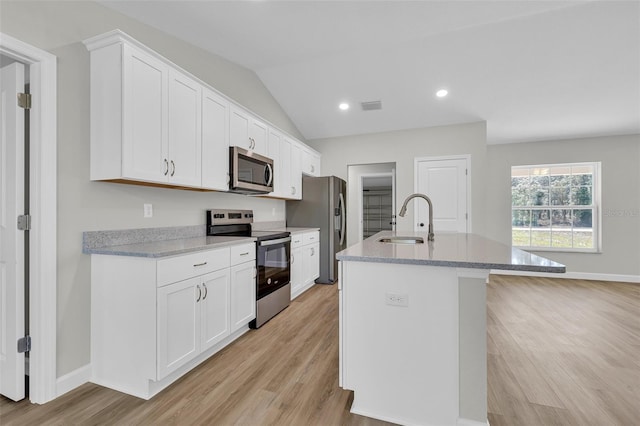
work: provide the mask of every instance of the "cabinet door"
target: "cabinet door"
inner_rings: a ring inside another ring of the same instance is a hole
[[[313,281],[319,277],[319,243],[315,243],[304,247],[304,272],[305,276],[304,283],[307,284]]]
[[[249,131],[250,125],[250,119],[247,112],[232,105],[230,109],[229,130],[229,146],[237,146],[246,149],[252,149],[252,144],[250,140],[250,135]]]
[[[163,182],[167,180],[169,164],[168,159],[167,119],[168,113],[168,66],[160,61],[125,44],[123,50],[123,122],[122,171],[123,177],[156,182]]]
[[[293,198],[294,189],[291,183],[291,143],[287,138],[282,138],[280,142],[280,165],[279,169],[280,175],[281,190],[280,195],[284,198]]]
[[[249,136],[253,144],[253,150],[261,155],[267,156],[267,146],[269,129],[267,125],[262,121],[258,120],[254,117],[250,117],[250,127]]]
[[[230,299],[231,309],[231,331],[232,333],[245,325],[255,318],[256,310],[256,287],[255,260],[237,265],[231,267],[231,295]]]
[[[271,158],[274,162],[273,170],[274,174],[274,190],[272,195],[279,196],[283,196],[282,177],[282,166],[280,158],[280,145],[282,138],[282,134],[274,129],[270,129],[267,146],[267,157]]]
[[[201,351],[204,351],[218,343],[230,334],[230,320],[229,303],[230,281],[230,273],[229,268],[202,276],[202,297],[200,301],[201,323]]]
[[[202,116],[202,186],[207,189],[224,190],[228,190],[229,148],[229,104],[227,100],[209,89],[203,89]]]
[[[311,176],[320,176],[320,156],[314,152],[306,149],[302,149],[302,173]]]
[[[201,187],[201,114],[202,86],[193,80],[175,70],[169,70],[169,113],[168,118],[169,152],[168,156],[169,166],[168,181],[176,184]]]
[[[158,370],[158,379],[163,378],[195,357],[200,351],[200,345],[201,325],[199,309],[199,302],[202,297],[201,277],[198,277],[162,287],[157,290],[157,296]]]
[[[294,199],[302,199],[302,147],[295,142],[291,142],[291,175],[292,197]]]
[[[292,298],[298,295],[298,293],[305,283],[304,263],[305,251],[305,247],[303,246],[291,250],[291,269],[290,273],[291,291]]]

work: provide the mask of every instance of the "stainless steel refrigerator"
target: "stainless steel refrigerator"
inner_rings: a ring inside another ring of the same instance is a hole
[[[332,284],[338,280],[338,264],[335,254],[346,248],[346,182],[336,176],[314,177],[303,176],[302,185],[303,200],[291,200],[286,202],[286,221],[288,227],[320,227],[320,275],[316,283]]]

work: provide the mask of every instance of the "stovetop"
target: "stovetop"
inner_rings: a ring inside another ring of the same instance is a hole
[[[206,211],[207,225],[207,235],[242,236],[250,236],[255,238],[259,241],[281,238],[291,235],[288,231],[278,230],[264,230],[256,231],[252,230],[253,214],[253,210],[230,210],[216,209]]]

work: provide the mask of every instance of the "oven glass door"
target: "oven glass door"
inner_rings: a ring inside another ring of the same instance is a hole
[[[277,240],[269,240],[258,242],[257,259],[258,278],[257,281],[257,298],[259,299],[280,288],[290,282],[290,237]]]

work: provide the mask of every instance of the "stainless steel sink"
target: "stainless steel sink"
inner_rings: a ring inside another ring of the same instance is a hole
[[[397,236],[393,237],[388,237],[379,239],[378,241],[383,243],[404,244],[423,244],[425,240],[421,237],[401,236]]]

